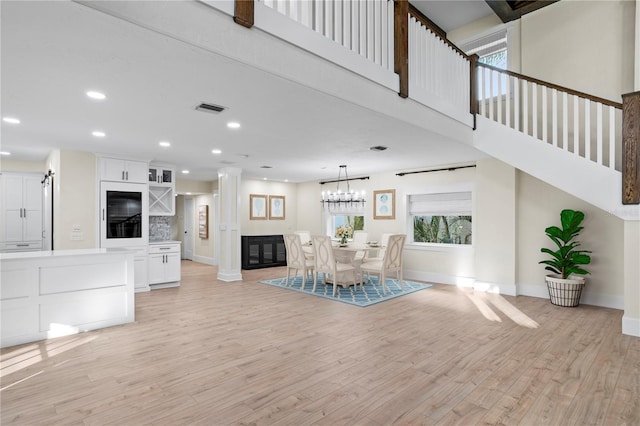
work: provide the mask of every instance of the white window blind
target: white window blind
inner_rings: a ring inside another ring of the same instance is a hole
[[[409,195],[409,213],[412,215],[438,215],[443,216],[468,215],[472,215],[472,196],[470,191],[465,192],[455,192]]]

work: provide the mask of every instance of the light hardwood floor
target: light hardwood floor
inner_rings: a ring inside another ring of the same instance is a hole
[[[486,294],[440,285],[364,309],[257,283],[261,279],[286,275],[284,267],[243,272],[244,282],[228,283],[216,281],[216,268],[184,261],[182,287],[136,295],[136,323],[2,350],[1,425],[65,425],[69,424],[166,425],[198,424],[333,425],[503,424],[508,425],[640,425],[640,339],[620,334],[621,311],[593,307],[559,308],[542,299]]]

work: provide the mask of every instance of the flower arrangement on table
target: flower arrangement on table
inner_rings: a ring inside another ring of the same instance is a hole
[[[336,237],[340,238],[340,244],[344,245],[347,244],[347,238],[351,238],[353,235],[353,230],[352,226],[345,225],[338,227],[336,230]]]

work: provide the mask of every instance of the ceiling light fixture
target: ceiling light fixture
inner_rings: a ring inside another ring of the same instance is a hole
[[[227,125],[227,127],[232,129],[236,129],[240,128],[240,123],[236,122],[228,122]]]
[[[161,147],[170,147],[171,145],[171,143],[167,141],[160,141],[159,144]]]
[[[324,208],[330,211],[353,212],[360,212],[364,210],[366,200],[365,197],[366,194],[364,190],[360,191],[354,191],[350,189],[348,173],[346,165],[340,165],[338,178],[336,181],[320,182],[321,184],[337,182],[336,192],[326,191],[321,191],[321,201]],[[347,188],[346,192],[342,192],[340,188],[340,182],[346,182]],[[345,177],[342,178],[343,169]],[[359,179],[369,179],[368,178],[356,178]]]
[[[106,99],[106,95],[103,93],[95,91],[87,91],[86,94],[89,97],[96,100],[102,100]]]
[[[184,174],[188,174],[191,172],[188,170],[182,170],[181,173]]]
[[[11,154],[10,152],[6,151],[0,151],[0,155],[5,156],[10,156]]]
[[[92,135],[96,137],[101,137],[101,138],[106,136],[106,134],[104,132],[100,131],[94,131],[93,130]]]
[[[4,116],[3,121],[12,124],[20,124],[20,120],[16,118],[12,117],[5,117]]]
[[[219,149],[214,149],[210,152],[213,154],[214,154],[218,155],[222,153],[223,152]]]

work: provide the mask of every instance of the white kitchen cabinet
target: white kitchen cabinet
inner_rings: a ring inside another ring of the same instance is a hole
[[[99,157],[99,164],[100,180],[105,181],[110,181],[136,183],[147,183],[148,177],[148,164],[143,161],[129,160],[103,157]]]
[[[149,215],[154,216],[175,216],[175,169],[171,166],[161,166],[153,164],[149,166],[148,174],[149,186]]]
[[[43,191],[41,181],[41,175],[37,174],[5,173],[0,176],[1,182],[0,186],[1,190],[2,208],[0,216],[0,243],[3,251],[17,251],[38,250],[42,249],[43,219]]]
[[[153,243],[149,245],[148,279],[151,289],[179,286],[181,270],[180,246],[180,242],[169,242],[167,243]]]
[[[150,185],[154,185],[169,186],[173,187],[175,184],[175,169],[170,166],[157,166],[153,164],[149,166],[148,175],[148,180]]]

